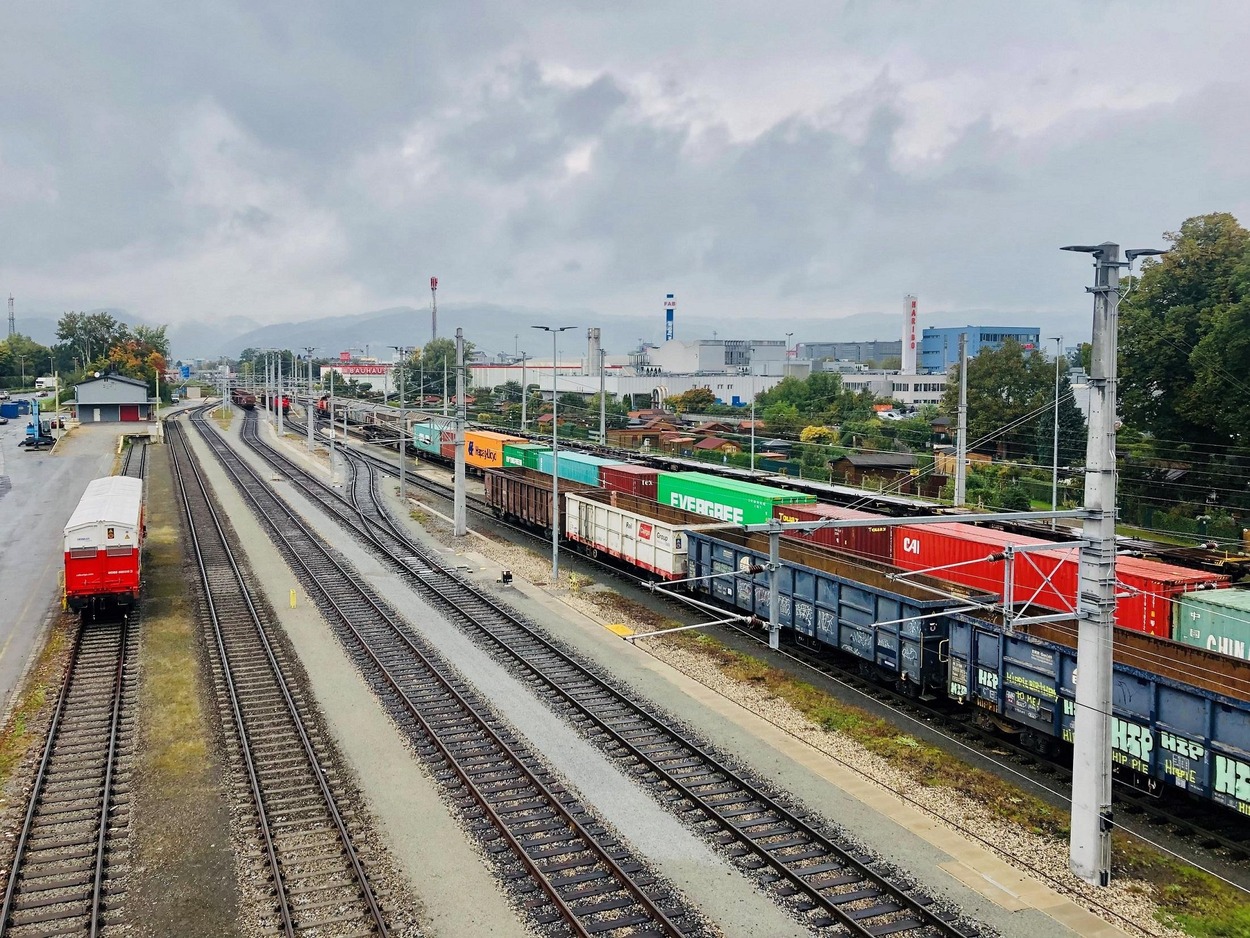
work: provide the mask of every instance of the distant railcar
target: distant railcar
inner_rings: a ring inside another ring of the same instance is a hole
[[[234,388],[231,392],[231,399],[233,403],[245,410],[252,410],[256,407],[257,399],[255,395],[240,388]]]

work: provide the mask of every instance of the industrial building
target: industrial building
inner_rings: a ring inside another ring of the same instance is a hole
[[[922,373],[930,374],[945,373],[954,365],[958,364],[960,335],[966,336],[968,358],[974,358],[983,349],[997,350],[1011,339],[1027,351],[1040,349],[1040,333],[1037,327],[988,326],[967,326],[963,327],[925,328],[922,333],[919,368]]]
[[[75,400],[73,407],[80,422],[136,422],[151,419],[154,403],[149,397],[147,383],[141,380],[110,373],[96,377],[75,385]]]

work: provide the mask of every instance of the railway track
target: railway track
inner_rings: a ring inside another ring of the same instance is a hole
[[[1162,834],[1187,841],[1207,852],[1228,879],[1250,889],[1250,820],[1222,811],[1213,812],[1203,805],[1159,798],[1159,792],[1144,790],[1122,781],[1116,781],[1115,796],[1120,812],[1116,822],[1125,829],[1149,840]],[[982,757],[997,762],[1009,759],[1011,771],[1024,773],[1035,786],[1069,790],[1072,770],[1060,761],[1015,742],[991,728],[976,725],[965,717],[949,724],[944,735],[956,741],[955,747],[967,746]],[[793,643],[783,631],[783,644],[794,659],[856,694],[886,706],[905,719],[913,720],[922,735],[933,730],[935,722],[944,724],[952,718],[949,711],[898,692],[857,672],[858,661],[845,669],[824,655]],[[520,535],[549,543],[549,537],[540,538],[531,531],[494,518],[484,500],[468,495],[469,510],[475,510],[496,525],[512,529]],[[363,461],[392,476],[398,472],[394,463],[377,455],[348,449],[348,457]],[[416,472],[409,475],[409,482],[441,498],[450,498],[450,491]],[[767,641],[758,634],[734,625],[727,626],[752,649],[765,649]],[[616,577],[630,578],[617,567],[573,550],[579,561],[593,565]]]
[[[80,934],[95,936],[119,922],[118,901],[123,891],[118,882],[125,871],[136,686],[134,662],[138,643],[137,621],[127,617],[119,622],[80,624],[68,669],[57,698],[11,863],[0,919],[0,936],[32,936]]]
[[[204,597],[218,696],[238,743],[237,752],[248,782],[274,899],[273,921],[262,923],[286,935],[388,935],[388,926],[356,845],[363,832],[350,807],[339,807],[356,796],[344,791],[308,702],[291,676],[287,655],[273,635],[275,625],[254,596],[212,497],[186,441],[181,421],[168,421],[171,461]]]
[[[145,477],[148,444],[148,440],[136,437],[131,442],[126,451],[121,468],[120,475],[141,479]]]
[[[976,932],[935,907],[928,897],[905,888],[873,868],[872,859],[837,843],[798,813],[727,768],[692,741],[681,736],[606,680],[558,649],[528,623],[504,609],[450,571],[402,532],[382,505],[377,475],[363,459],[352,459],[353,473],[346,495],[328,488],[260,439],[254,420],[245,424],[244,440],[354,533],[361,536],[465,632],[492,646],[508,666],[589,737],[622,762],[641,783],[658,789],[657,793],[685,822],[711,838],[733,862],[756,874],[778,897],[790,901],[814,927],[839,926],[854,935],[970,935]]]
[[[663,883],[658,881],[561,783],[497,716],[483,699],[442,661],[422,647],[409,629],[273,493],[270,487],[202,420],[196,425],[274,536],[276,542],[367,677],[462,810],[470,830],[483,841],[506,877],[527,894],[526,908],[540,925],[565,926],[575,935],[627,936],[632,935],[698,936],[705,933],[699,917]]]

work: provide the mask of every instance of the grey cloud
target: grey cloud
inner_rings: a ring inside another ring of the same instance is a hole
[[[1082,271],[1054,249],[1066,241],[1108,237],[1151,244],[1190,214],[1229,209],[1250,223],[1250,121],[1243,106],[1250,78],[1243,57],[1208,39],[1215,19],[1232,35],[1248,18],[1234,10],[1180,29],[1164,6],[1145,8],[1113,44],[1096,41],[1114,14],[1075,3],[1001,16],[995,4],[911,8],[811,2],[780,10],[751,4],[641,4],[631,16],[564,3],[534,3],[524,11],[496,2],[346,5],[319,0],[189,7],[125,0],[114,6],[16,3],[0,11],[8,58],[0,85],[0,286],[48,306],[130,306],[151,322],[201,315],[220,304],[260,320],[406,304],[424,296],[425,277],[438,273],[450,298],[627,311],[673,287],[709,312],[782,305],[804,315],[880,308],[910,289],[954,309],[1047,309],[1081,301]],[[950,81],[952,102],[935,99],[953,130],[920,159],[901,152],[920,120],[912,93],[920,83]],[[1139,107],[1082,55],[1097,44],[1112,74],[1167,86]],[[1033,99],[1060,115],[1041,129],[1018,130],[1003,108]],[[769,102],[748,101],[752,76],[773,81],[792,72],[801,77]],[[811,85],[812,65],[846,67],[846,87]],[[1169,75],[1137,59],[1167,47]]]

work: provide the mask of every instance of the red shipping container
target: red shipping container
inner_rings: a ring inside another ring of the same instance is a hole
[[[657,499],[657,482],[658,470],[645,466],[633,464],[620,464],[600,467],[600,486],[607,491],[621,492],[654,501]]]
[[[1221,586],[1229,581],[1229,577],[1205,571],[1190,569],[1136,557],[1118,556],[1116,560],[1117,594],[1117,624],[1122,627],[1164,638],[1171,638],[1175,607],[1173,600],[1184,592]]]
[[[1000,557],[1003,547],[1047,544],[1045,540],[962,523],[930,525],[901,525],[894,528],[894,563],[904,569],[927,572],[932,576],[1000,595],[1004,592],[1005,561]],[[1183,591],[1225,583],[1228,577],[1132,557],[1117,557],[1117,626],[1166,638],[1171,636],[1171,600]],[[1065,613],[1075,610],[1079,575],[1079,550],[1072,548],[1015,555],[1011,598],[1018,609],[1024,603]]]
[[[1046,544],[1045,540],[962,523],[922,525],[901,525],[894,528],[894,564],[907,570],[926,571],[933,577],[959,583],[978,591],[1002,595],[1004,591],[1005,561],[1001,557],[1001,550],[1008,545],[1023,546]],[[1013,601],[1018,606],[1024,603],[1059,611],[1071,611],[1076,591],[1076,563],[1063,556],[1073,551],[1069,550],[1017,554],[1014,562]]]
[[[455,458],[455,431],[443,430],[440,433],[440,454],[443,458],[454,462]]]
[[[887,525],[865,527],[838,527],[830,525],[810,531],[787,531],[783,536],[799,541],[817,544],[847,553],[891,563],[893,552],[893,537]],[[775,520],[786,522],[820,521],[827,519],[850,520],[867,520],[880,519],[880,515],[823,503],[798,505],[774,505],[773,516]]]

